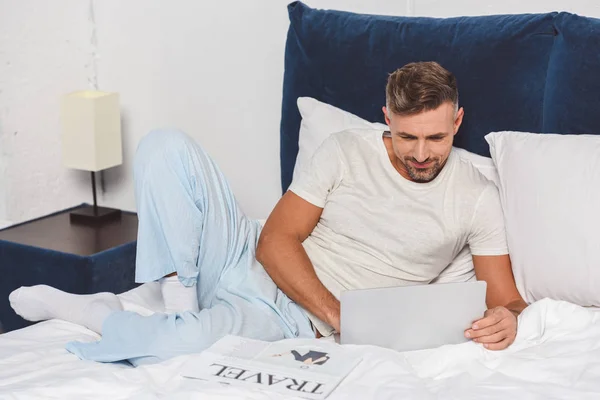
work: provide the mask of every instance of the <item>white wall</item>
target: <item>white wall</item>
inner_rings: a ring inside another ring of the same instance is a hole
[[[288,20],[285,1],[220,1],[216,7],[215,2],[183,1],[176,2],[137,0],[129,2],[125,9],[122,1],[104,1],[96,3],[96,18],[100,59],[98,63],[99,86],[105,90],[120,90],[126,119],[125,166],[106,175],[112,185],[104,198],[106,204],[129,208],[135,207],[132,189],[131,162],[136,144],[143,134],[154,127],[176,126],[186,131],[205,147],[227,175],[238,199],[248,214],[258,217],[266,216],[280,196],[279,133],[284,51]],[[363,1],[346,1],[344,6],[365,9]],[[405,12],[405,5],[399,2],[396,6],[386,8],[397,13]]]
[[[279,127],[285,39],[288,23],[285,0],[223,0],[215,1],[179,0],[54,0],[0,0],[0,220],[21,221],[86,201],[92,201],[88,173],[64,169],[60,162],[58,103],[61,93],[88,88],[120,92],[123,116],[124,164],[105,172],[106,192],[98,196],[101,204],[129,210],[135,210],[131,165],[136,145],[146,132],[156,127],[177,127],[186,131],[205,147],[225,172],[244,210],[253,217],[265,217],[280,196],[279,171]],[[579,0],[493,1],[469,0],[446,1],[442,0],[306,0],[310,6],[382,14],[402,15],[447,16],[566,10],[600,18],[600,2]]]
[[[8,225],[10,223],[6,220],[7,210],[6,206],[7,196],[6,187],[7,185],[5,176],[7,171],[7,158],[9,154],[9,149],[3,145],[4,141],[2,140],[3,136],[0,130],[0,229]]]
[[[58,95],[87,85],[90,60],[89,24],[87,20],[89,4],[78,0],[45,1],[23,0],[0,0],[0,165],[3,165],[0,178],[0,204],[4,204],[4,209],[0,208],[0,221],[11,220],[15,222],[34,217],[83,201],[89,190],[81,180],[80,174],[61,168],[58,117]]]

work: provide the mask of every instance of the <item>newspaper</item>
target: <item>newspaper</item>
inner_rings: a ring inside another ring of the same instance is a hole
[[[360,362],[360,358],[349,354],[340,346],[332,342],[294,339],[281,341],[273,343],[227,335],[201,354],[195,356],[182,366],[182,377],[220,382],[224,384],[250,387],[311,399],[325,399],[356,366]]]

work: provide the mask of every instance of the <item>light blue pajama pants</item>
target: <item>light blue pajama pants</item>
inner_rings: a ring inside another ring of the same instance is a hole
[[[315,337],[305,312],[280,291],[255,258],[255,251],[261,227],[259,222],[246,217],[239,207],[225,178],[217,166],[202,148],[183,132],[171,130],[158,130],[150,133],[142,139],[137,149],[134,171],[137,208],[139,220],[136,268],[136,282],[151,282],[176,271],[181,282],[187,286],[196,285],[200,311],[144,316],[128,311],[113,312],[104,322],[101,341],[93,343],[70,342],[66,349],[81,358],[103,362],[127,360],[136,365],[164,360],[178,355],[201,352],[226,334],[230,334],[270,341],[296,337]]]

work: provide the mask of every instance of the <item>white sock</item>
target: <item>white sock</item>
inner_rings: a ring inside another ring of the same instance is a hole
[[[12,292],[9,296],[10,304],[17,314],[29,321],[41,321],[55,318],[78,324],[96,332],[100,333],[104,321],[112,312],[124,310],[117,296],[111,293],[100,293],[88,295],[79,295],[67,293],[46,285],[37,285],[32,287],[22,287]]]
[[[144,316],[152,315],[155,313],[164,313],[164,303],[159,281],[151,281],[143,284],[135,288],[117,295],[125,311],[131,311]]]
[[[177,276],[163,277],[159,281],[164,303],[166,313],[173,313],[187,311],[198,312],[199,310],[197,290],[196,286],[186,287],[180,282]]]

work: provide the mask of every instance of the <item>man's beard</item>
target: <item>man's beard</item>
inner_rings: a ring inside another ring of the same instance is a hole
[[[415,158],[410,157],[406,157],[404,162],[407,172],[413,182],[420,183],[425,183],[429,182],[433,180],[438,176],[442,169],[444,165],[439,159],[432,162],[432,160],[426,161],[433,164],[427,168],[423,169],[419,169],[413,166],[412,162],[416,162]]]

